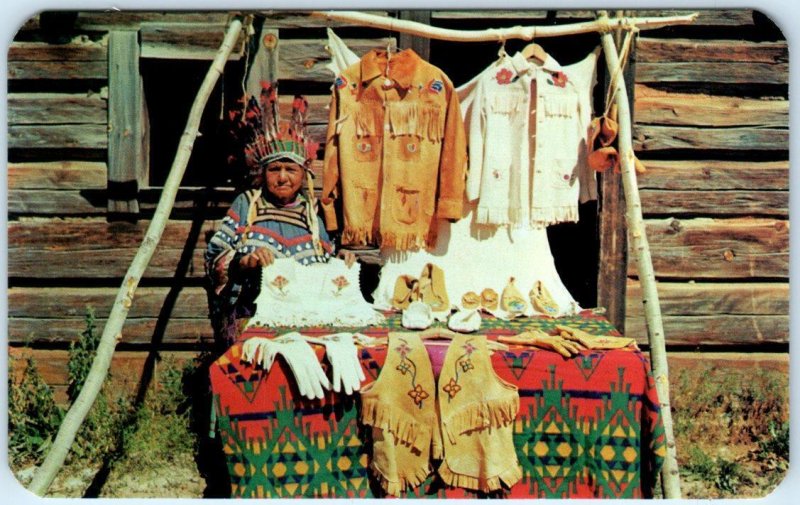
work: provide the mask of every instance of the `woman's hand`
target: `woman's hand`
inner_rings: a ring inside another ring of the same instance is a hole
[[[255,251],[244,256],[239,261],[239,266],[243,269],[253,269],[262,266],[268,266],[272,264],[275,258],[272,252],[266,248],[262,247],[255,250]]]
[[[351,251],[347,250],[340,250],[336,257],[342,258],[349,269],[355,262],[357,258],[355,254]]]

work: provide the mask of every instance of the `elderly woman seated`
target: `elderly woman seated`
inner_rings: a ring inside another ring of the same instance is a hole
[[[316,153],[316,146],[304,136],[305,99],[297,97],[294,102],[292,124],[288,127],[279,127],[274,105],[276,100],[275,89],[267,84],[259,101],[252,97],[244,114],[246,135],[245,159],[250,169],[251,187],[235,198],[220,227],[209,241],[205,256],[206,273],[210,282],[209,305],[217,343],[226,347],[235,341],[248,318],[254,314],[254,301],[259,293],[259,267],[271,265],[276,258],[292,258],[304,265],[327,262],[334,254],[334,247],[317,215],[309,166]],[[356,256],[344,250],[340,255],[348,266],[352,266]],[[304,177],[310,182],[308,192],[302,191]]]

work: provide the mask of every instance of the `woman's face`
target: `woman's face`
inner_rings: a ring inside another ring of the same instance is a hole
[[[302,186],[304,172],[304,168],[300,165],[290,161],[280,160],[268,164],[266,168],[266,189],[272,195],[281,203],[290,203],[295,200]]]

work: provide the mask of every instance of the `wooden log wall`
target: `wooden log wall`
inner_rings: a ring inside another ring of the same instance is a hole
[[[788,54],[786,41],[771,22],[755,11],[738,10],[735,17],[720,16],[720,11],[703,12],[694,25],[642,32],[636,47],[635,75],[634,142],[637,155],[645,164],[648,172],[638,177],[668,342],[711,348],[788,351],[789,332],[789,269]],[[646,331],[635,263],[628,266],[626,331],[636,333]]]
[[[120,98],[110,80],[109,46],[114,33],[135,33],[145,91],[159,88],[158,77],[159,62],[184,64],[194,62],[203,74],[184,77],[184,106],[161,112],[162,96],[144,96],[150,107],[145,121],[177,121],[182,129],[195,90],[223,38],[229,15],[224,12],[188,13],[164,12],[81,12],[74,16],[36,16],[21,28],[9,50],[9,165],[8,169],[9,337],[13,373],[20,374],[25,356],[34,356],[47,382],[55,387],[58,401],[65,400],[67,348],[84,331],[87,308],[94,308],[98,333],[102,329],[120,283],[141,242],[161,192],[157,180],[162,180],[170,166],[142,164],[150,171],[136,193],[138,212],[119,220],[109,213],[109,160],[115,144],[109,104]],[[224,211],[233,199],[236,188],[217,183],[208,188],[185,182],[153,260],[144,275],[126,323],[112,370],[112,379],[127,384],[142,377],[145,360],[154,352],[186,359],[212,343],[204,283],[203,252]],[[271,13],[265,26],[279,33],[279,71],[282,112],[288,113],[294,92],[306,93],[310,103],[311,135],[323,142],[328,118],[327,108],[333,75],[324,67],[328,62],[326,26],[334,27],[352,49],[361,54],[373,47],[397,46],[394,34],[310,18],[303,14]],[[238,98],[246,54],[242,39],[215,94],[216,104]],[[192,180],[191,174],[209,170],[202,157],[204,137],[212,137],[219,126],[219,113],[207,111],[185,181]],[[151,137],[142,144],[154,150],[164,150],[170,162],[177,144]],[[312,166],[319,172],[321,161]]]
[[[637,45],[635,100],[636,149],[649,171],[639,179],[663,307],[668,345],[680,351],[698,346],[745,350],[764,343],[779,351],[788,344],[788,133],[787,53],[785,41],[768,37],[751,10],[703,12],[697,26],[645,32]],[[151,166],[137,192],[138,214],[120,222],[108,214],[109,106],[109,33],[136,30],[142,68],[154,62],[209,62],[222,38],[229,14],[222,12],[82,12],[58,23],[37,15],[21,28],[9,50],[9,116],[8,213],[9,337],[13,356],[29,351],[49,367],[45,377],[52,385],[66,384],[66,346],[81,335],[87,306],[93,307],[101,329],[122,278],[141,241],[161,191],[154,181],[170,167]],[[123,332],[119,367],[134,370],[149,351],[169,351],[185,357],[211,342],[201,257],[208,237],[235,193],[233,187],[215,183],[212,188],[189,183],[180,191],[171,220],[141,284]],[[324,141],[331,75],[326,69],[325,26],[331,26],[359,54],[373,47],[397,44],[398,34],[326,22],[297,14],[277,12],[269,14],[267,27],[278,30],[281,107],[287,112],[294,92],[309,96],[313,136]],[[571,22],[593,18],[590,11],[432,11],[429,22],[438,26],[470,28]],[[498,47],[485,44],[481,59],[466,51],[460,58],[473,66],[460,65],[445,46],[431,42],[431,61],[445,69],[458,85],[485,67]],[[628,268],[627,332],[646,342],[635,265]],[[243,69],[244,41],[229,63],[219,96],[234,96]],[[146,90],[144,98],[151,123],[168,115],[180,117],[182,128],[188,108],[162,112]],[[218,128],[218,110],[204,118],[198,145]],[[190,162],[190,172],[209,171],[200,154]],[[149,138],[150,149],[174,151],[175,145]],[[143,71],[145,90],[159,77]],[[640,15],[663,15],[674,11],[639,11]]]

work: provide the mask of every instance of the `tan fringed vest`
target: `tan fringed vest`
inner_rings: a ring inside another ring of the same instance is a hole
[[[437,386],[429,356],[419,335],[415,333],[389,333],[386,359],[378,379],[362,389],[362,423],[373,427],[373,456],[370,468],[380,480],[383,489],[390,495],[399,496],[408,488],[420,485],[431,472],[430,459],[443,460],[437,471],[447,485],[485,492],[494,491],[515,484],[522,476],[513,444],[512,429],[519,407],[519,397],[517,387],[500,379],[493,370],[484,335],[458,335],[453,338],[447,351]]]

